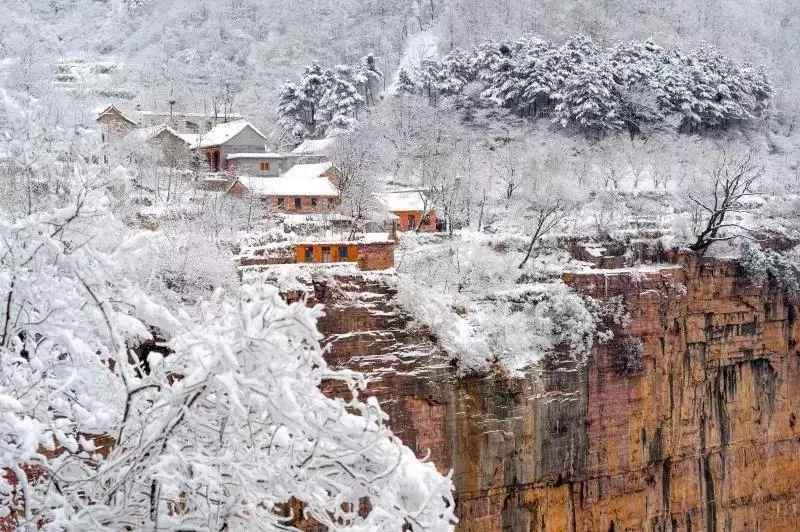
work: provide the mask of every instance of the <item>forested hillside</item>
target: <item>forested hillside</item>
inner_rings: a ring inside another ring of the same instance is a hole
[[[212,108],[214,98],[232,97],[238,111],[257,120],[262,127],[273,124],[279,86],[288,79],[298,80],[304,66],[315,60],[328,69],[338,64],[351,64],[372,53],[388,83],[393,79],[411,36],[425,29],[435,33],[442,56],[456,47],[468,50],[487,39],[510,42],[527,33],[540,38],[560,41],[581,32],[602,46],[648,39],[665,48],[676,46],[688,52],[705,40],[736,61],[765,66],[776,87],[776,105],[780,111],[791,112],[797,107],[797,57],[800,46],[800,7],[788,0],[623,1],[485,0],[412,0],[397,2],[354,0],[331,3],[300,0],[291,2],[250,0],[163,2],[152,0],[12,0],[3,4],[7,14],[0,23],[0,59],[12,82],[43,92],[53,79],[75,80],[69,88],[94,93],[88,100],[99,105],[109,100],[129,101],[151,109],[167,110],[170,99],[190,108]]]

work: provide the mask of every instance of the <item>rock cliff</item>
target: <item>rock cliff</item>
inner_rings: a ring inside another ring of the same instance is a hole
[[[319,327],[329,336],[331,365],[362,370],[374,377],[369,391],[379,398],[397,435],[422,456],[428,454],[441,471],[454,470],[461,531],[607,531],[640,530],[671,531],[799,530],[800,526],[800,355],[796,350],[800,331],[796,310],[777,289],[748,282],[736,263],[685,255],[673,257],[673,265],[644,273],[622,270],[564,276],[575,289],[600,299],[622,296],[632,321],[609,342],[596,346],[586,364],[578,365],[565,355],[552,356],[521,379],[510,379],[500,369],[484,377],[458,378],[431,338],[392,303],[393,290],[377,277],[370,281],[343,278],[332,286],[316,286],[316,299],[329,307]],[[616,364],[626,339],[642,340],[644,369],[641,375],[621,375]]]

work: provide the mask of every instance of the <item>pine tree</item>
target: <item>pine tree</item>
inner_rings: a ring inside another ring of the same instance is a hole
[[[351,81],[353,77],[353,69],[345,65],[338,65],[333,73],[326,72],[326,84],[327,88],[319,103],[319,114],[326,120],[318,125],[318,134],[330,134],[335,132],[352,130],[355,125],[358,111],[363,108],[365,102],[357,87]]]
[[[596,136],[622,128],[624,123],[620,115],[620,103],[618,95],[618,86],[614,79],[613,72],[608,63],[604,62],[597,64],[586,64],[581,72],[573,76],[567,84],[561,95],[561,102],[557,105],[554,120],[560,123],[565,127],[571,124],[576,125],[588,135]]]
[[[288,80],[279,88],[279,101],[276,113],[278,123],[285,133],[296,143],[301,142],[309,133],[304,120],[305,112],[302,106],[300,92],[298,86]]]
[[[305,67],[304,74],[298,87],[298,93],[303,116],[302,120],[310,134],[314,135],[318,134],[318,122],[319,118],[318,114],[320,101],[327,89],[329,78],[318,63],[315,61],[309,66]]]
[[[406,67],[401,67],[398,73],[398,80],[396,86],[397,93],[417,94],[421,91],[412,77],[412,75]]]

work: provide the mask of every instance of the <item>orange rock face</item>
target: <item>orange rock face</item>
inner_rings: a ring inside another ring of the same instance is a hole
[[[369,390],[379,398],[396,433],[421,456],[429,456],[443,473],[453,468],[461,531],[701,531],[800,530],[800,365],[797,311],[777,289],[750,284],[736,264],[691,256],[675,256],[676,266],[647,273],[611,272],[565,276],[566,283],[600,300],[622,295],[632,321],[611,341],[595,348],[587,364],[575,364],[565,354],[551,358],[523,379],[508,379],[500,370],[482,378],[460,378],[424,331],[410,327],[409,318],[391,303],[392,290],[378,282],[345,284],[325,296],[329,314],[319,325],[330,337],[330,364],[362,370],[374,376]],[[621,376],[615,368],[627,337],[642,340],[644,374]]]

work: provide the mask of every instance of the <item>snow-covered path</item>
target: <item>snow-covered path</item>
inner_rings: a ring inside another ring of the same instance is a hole
[[[386,90],[387,94],[395,94],[400,70],[409,65],[417,63],[422,59],[438,56],[438,46],[440,39],[434,32],[433,28],[428,29],[415,34],[410,37],[407,43],[406,49],[400,61],[398,68],[393,77],[391,85]]]

